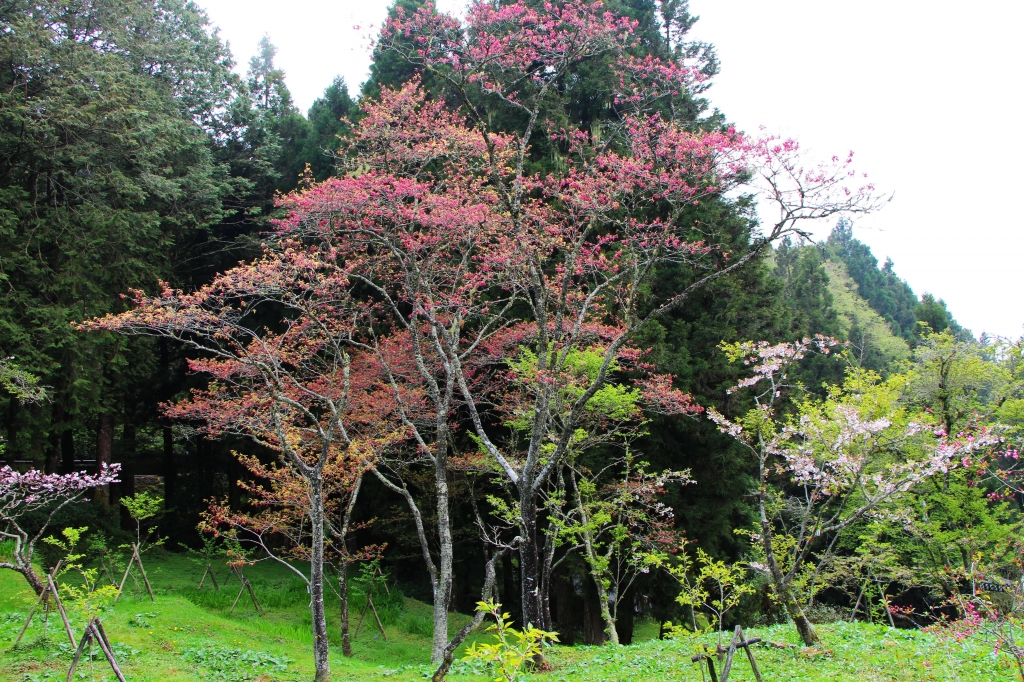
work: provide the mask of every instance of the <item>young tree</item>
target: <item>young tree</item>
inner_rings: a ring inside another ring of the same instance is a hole
[[[553,524],[564,541],[574,542],[581,552],[598,592],[599,606],[611,644],[620,644],[617,626],[620,606],[638,578],[665,563],[669,557],[663,542],[672,536],[672,510],[657,499],[670,482],[687,483],[692,482],[685,472],[664,472],[656,474],[648,472],[644,462],[637,462],[628,451],[620,461],[608,463],[609,468],[622,468],[621,473],[606,483],[574,466],[568,467],[568,494],[567,507],[560,515],[557,506]]]
[[[722,345],[730,356],[752,367],[752,374],[735,388],[754,388],[755,407],[734,422],[711,408],[707,414],[723,432],[744,445],[756,459],[759,487],[754,491],[758,522],[753,538],[762,561],[751,563],[768,577],[776,598],[789,614],[806,645],[817,643],[818,635],[804,612],[797,586],[810,591],[845,530],[872,513],[880,513],[922,481],[957,467],[963,457],[991,446],[997,439],[988,431],[954,438],[929,430],[925,421],[908,412],[898,403],[905,382],[900,376],[881,383],[876,375],[863,370],[852,369],[844,386],[831,388],[826,398],[803,398],[795,418],[786,419],[781,411],[782,394],[788,387],[786,377],[789,366],[813,351],[828,353],[834,342],[821,337],[788,344],[749,343]]]
[[[310,519],[313,515],[309,485],[290,465],[268,466],[255,457],[238,455],[244,467],[255,479],[257,483],[239,482],[244,492],[248,493],[248,510],[233,509],[227,500],[211,500],[208,510],[202,513],[201,530],[218,536],[225,535],[247,548],[261,550],[267,558],[281,563],[303,580],[312,594],[314,576],[299,569],[292,561],[311,562],[313,537]],[[352,446],[353,456],[328,460],[323,469],[324,562],[335,563],[338,573],[341,622],[340,631],[344,656],[352,656],[348,616],[349,564],[378,558],[383,547],[372,546],[350,551],[347,538],[353,527],[352,518],[364,475],[364,468],[374,461],[373,453],[365,450],[358,454],[364,446],[357,443]]]
[[[37,574],[33,565],[36,546],[46,533],[58,512],[81,499],[86,492],[118,481],[119,464],[113,464],[94,475],[78,473],[64,475],[44,473],[34,469],[21,473],[8,466],[0,468],[0,537],[12,541],[10,557],[0,558],[0,567],[13,570],[21,574],[37,594],[42,594],[44,583]],[[34,516],[33,525],[39,525],[34,531],[26,529],[23,518],[27,515]]]

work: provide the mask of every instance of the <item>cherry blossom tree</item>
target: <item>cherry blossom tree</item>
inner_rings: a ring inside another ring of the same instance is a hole
[[[190,361],[190,370],[210,376],[210,384],[166,411],[170,417],[202,422],[208,434],[239,434],[279,454],[278,466],[287,471],[278,478],[273,498],[255,496],[264,503],[264,514],[242,515],[214,503],[211,522],[245,529],[250,540],[267,548],[262,539],[268,532],[286,533],[294,527],[294,511],[306,516],[308,535],[292,537],[294,549],[309,561],[309,574],[302,573],[277,552],[270,554],[304,577],[310,592],[316,681],[329,680],[328,638],[324,600],[325,527],[329,497],[372,465],[375,448],[390,438],[391,393],[376,391],[374,367],[361,345],[373,307],[351,299],[349,284],[329,255],[287,245],[278,253],[267,253],[261,260],[229,271],[192,294],[166,288],[154,298],[135,291],[132,311],[92,321],[83,327],[175,339],[195,349],[201,357]],[[268,468],[262,472],[272,479],[277,474]]]
[[[833,387],[825,398],[804,397],[794,418],[788,419],[781,413],[783,392],[790,388],[786,379],[788,367],[812,352],[830,353],[836,342],[820,337],[776,345],[765,343],[722,344],[729,356],[750,366],[752,373],[733,390],[751,388],[756,406],[736,420],[730,420],[714,409],[707,410],[708,417],[752,454],[757,466],[758,486],[754,493],[758,518],[753,547],[759,558],[750,565],[766,575],[779,602],[786,609],[807,647],[819,642],[817,634],[804,612],[797,591],[798,583],[811,592],[820,571],[826,566],[843,531],[874,513],[899,518],[898,499],[924,480],[958,466],[972,453],[983,451],[999,441],[996,436],[986,431],[952,437],[927,427],[927,421],[907,412],[899,401],[906,383],[898,378],[884,383],[870,372],[853,368],[843,387]]]
[[[80,500],[87,491],[118,482],[119,464],[113,464],[96,474],[73,473],[69,474],[47,474],[35,469],[24,472],[17,472],[8,465],[0,469],[0,538],[12,541],[10,557],[0,557],[0,567],[13,570],[21,574],[37,594],[41,594],[45,585],[36,572],[33,563],[37,543],[45,535],[57,513],[69,505]],[[31,530],[27,529],[23,519],[27,515],[35,516],[31,526],[39,526]],[[38,520],[40,512],[43,519],[41,525]]]
[[[802,230],[801,221],[878,207],[880,200],[873,187],[854,174],[849,156],[808,165],[795,142],[771,137],[749,138],[729,129],[704,131],[674,117],[673,97],[703,81],[702,73],[684,63],[630,56],[634,24],[592,2],[517,3],[472,2],[464,23],[428,7],[411,14],[400,12],[383,30],[378,48],[394,51],[445,82],[457,111],[429,119],[457,131],[466,157],[427,166],[428,151],[436,156],[444,146],[425,142],[441,132],[406,114],[404,128],[376,135],[374,143],[388,137],[392,157],[407,164],[376,164],[356,153],[348,161],[364,172],[399,173],[442,190],[446,197],[470,195],[482,218],[469,232],[444,289],[419,276],[435,252],[420,235],[412,243],[388,237],[380,249],[401,273],[393,300],[421,302],[414,314],[429,332],[460,396],[476,437],[518,494],[522,612],[525,623],[542,623],[539,568],[537,498],[568,452],[571,438],[592,397],[615,377],[610,368],[623,347],[650,322],[687,304],[693,294],[756,258],[773,241]],[[528,439],[506,439],[504,428],[493,429],[477,407],[484,404],[469,374],[489,371],[472,360],[489,335],[500,332],[516,346],[527,347],[539,358]],[[600,132],[565,130],[557,123],[562,94],[558,85],[580,62],[599,57],[611,59],[618,79],[614,104],[620,117]],[[759,193],[779,206],[780,218],[755,235],[751,250],[732,259],[712,225],[694,225],[687,217],[694,203],[716,199],[733,190]],[[591,380],[563,415],[555,400],[570,375],[569,355],[598,343],[604,356]],[[566,150],[564,171],[542,176],[528,170],[532,143],[539,134],[554,138]],[[686,287],[654,301],[647,286],[661,266],[684,265],[693,275]],[[440,112],[440,103],[428,103],[412,82],[400,95],[413,109]],[[499,132],[490,124],[494,113],[511,113],[524,123],[513,132]],[[327,190],[337,197],[352,196],[357,181],[346,177]],[[386,100],[363,121],[393,120]],[[365,209],[347,219],[350,225],[365,224]],[[408,164],[410,150],[419,150],[413,165]],[[348,239],[354,229],[339,230]]]

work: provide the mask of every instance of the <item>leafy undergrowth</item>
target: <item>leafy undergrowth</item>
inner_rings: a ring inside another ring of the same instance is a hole
[[[928,633],[862,624],[839,623],[817,626],[823,642],[818,648],[804,648],[792,627],[782,625],[746,630],[747,636],[761,637],[764,641],[754,647],[755,659],[766,682],[819,682],[838,680],[861,680],[869,682],[952,680],[1006,682],[1018,679],[1006,660],[997,661],[990,647],[974,642],[957,642]],[[551,657],[555,670],[547,674],[531,676],[531,679],[549,681],[573,680],[602,681],[701,680],[701,672],[692,660],[693,644],[686,641],[663,641],[651,640],[628,647],[559,647]],[[755,680],[746,657],[740,653],[729,676],[730,682],[748,682]]]
[[[132,682],[215,680],[268,682],[312,679],[308,600],[303,584],[283,567],[266,564],[245,571],[268,613],[262,618],[242,598],[232,616],[227,614],[240,586],[234,578],[216,590],[196,591],[195,584],[202,571],[186,559],[170,554],[167,559],[147,558],[147,567],[158,601],[154,604],[130,582],[119,604],[100,615],[125,675]],[[800,647],[791,626],[751,629],[747,634],[765,639],[754,651],[765,681],[818,681],[842,679],[873,681],[971,680],[1015,681],[1013,670],[994,658],[990,648],[981,643],[959,643],[929,634],[860,624],[838,624],[819,627],[824,641],[818,649]],[[656,629],[647,625],[639,628],[639,643],[626,647],[554,647],[549,654],[552,670],[528,676],[537,682],[590,681],[702,680],[700,669],[691,660],[693,642],[650,640]],[[421,680],[429,674],[430,607],[414,600],[382,599],[381,615],[389,641],[384,641],[368,616],[354,644],[356,658],[346,659],[337,650],[331,662],[335,680]],[[35,600],[23,579],[10,571],[0,571],[0,680],[21,682],[64,680],[73,653],[59,622],[52,613],[45,631],[37,617],[17,649],[10,648]],[[493,680],[483,666],[457,662],[451,678],[455,682]],[[79,668],[84,680],[113,680],[98,651]],[[729,679],[735,682],[754,680],[745,657],[740,657]],[[364,601],[358,593],[353,598],[353,629]],[[330,624],[332,634],[338,630],[336,599]],[[72,613],[77,638],[85,620]],[[460,627],[466,616],[455,615],[451,627]]]

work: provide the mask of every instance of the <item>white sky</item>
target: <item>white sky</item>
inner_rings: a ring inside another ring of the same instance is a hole
[[[691,11],[701,16],[693,35],[715,44],[723,67],[708,96],[739,128],[756,133],[760,124],[774,132],[798,138],[805,149],[827,157],[854,149],[856,165],[895,198],[881,212],[855,220],[855,236],[869,244],[881,262],[888,256],[918,294],[927,291],[944,300],[960,323],[974,331],[1019,337],[1024,323],[1024,219],[1014,207],[1021,196],[1018,167],[1024,155],[1024,132],[1020,113],[1024,98],[1024,4],[1007,0],[979,0],[969,3],[932,0],[691,0]],[[337,74],[343,75],[355,95],[369,65],[368,36],[376,34],[391,0],[306,0],[290,9],[279,0],[198,0],[229,42],[242,72],[264,32],[279,49],[276,64],[283,69],[296,102],[304,111]],[[465,0],[438,0],[441,10],[459,10]]]

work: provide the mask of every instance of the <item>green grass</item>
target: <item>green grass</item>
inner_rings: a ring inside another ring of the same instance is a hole
[[[303,583],[281,566],[265,563],[245,571],[269,613],[261,618],[241,599],[233,616],[227,614],[239,586],[237,580],[222,583],[220,591],[194,589],[202,569],[178,555],[165,558],[150,557],[146,561],[158,602],[131,588],[102,619],[126,676],[132,682],[192,680],[307,680],[312,678],[308,601]],[[1009,681],[1018,679],[1004,661],[996,661],[989,647],[980,642],[956,643],[932,634],[859,624],[820,625],[823,645],[811,651],[800,646],[791,626],[750,629],[748,636],[760,636],[767,642],[754,648],[765,682],[842,680],[893,681],[958,680]],[[700,670],[691,661],[693,642],[655,640],[656,627],[641,623],[636,643],[627,647],[556,647],[550,651],[551,670],[528,677],[539,682],[569,680],[594,681],[701,680]],[[349,660],[332,651],[332,669],[334,680],[421,680],[429,673],[430,607],[417,601],[381,598],[381,611],[389,641],[379,637],[374,622],[366,620],[354,645],[356,656]],[[46,637],[37,618],[16,651],[10,647],[35,599],[22,578],[10,571],[0,571],[0,681],[64,680],[72,653],[58,621],[51,616]],[[492,680],[482,666],[457,662],[451,678],[454,682]],[[104,663],[99,657],[93,663],[94,679],[88,665],[80,667],[85,679],[109,680]],[[747,682],[754,679],[745,658],[740,658],[729,680]],[[337,600],[331,597],[331,635],[338,633]],[[361,594],[353,595],[353,624],[364,602]],[[462,625],[466,616],[454,615],[452,628]],[[76,631],[83,627],[82,619],[72,615]],[[776,647],[767,641],[794,646]]]

